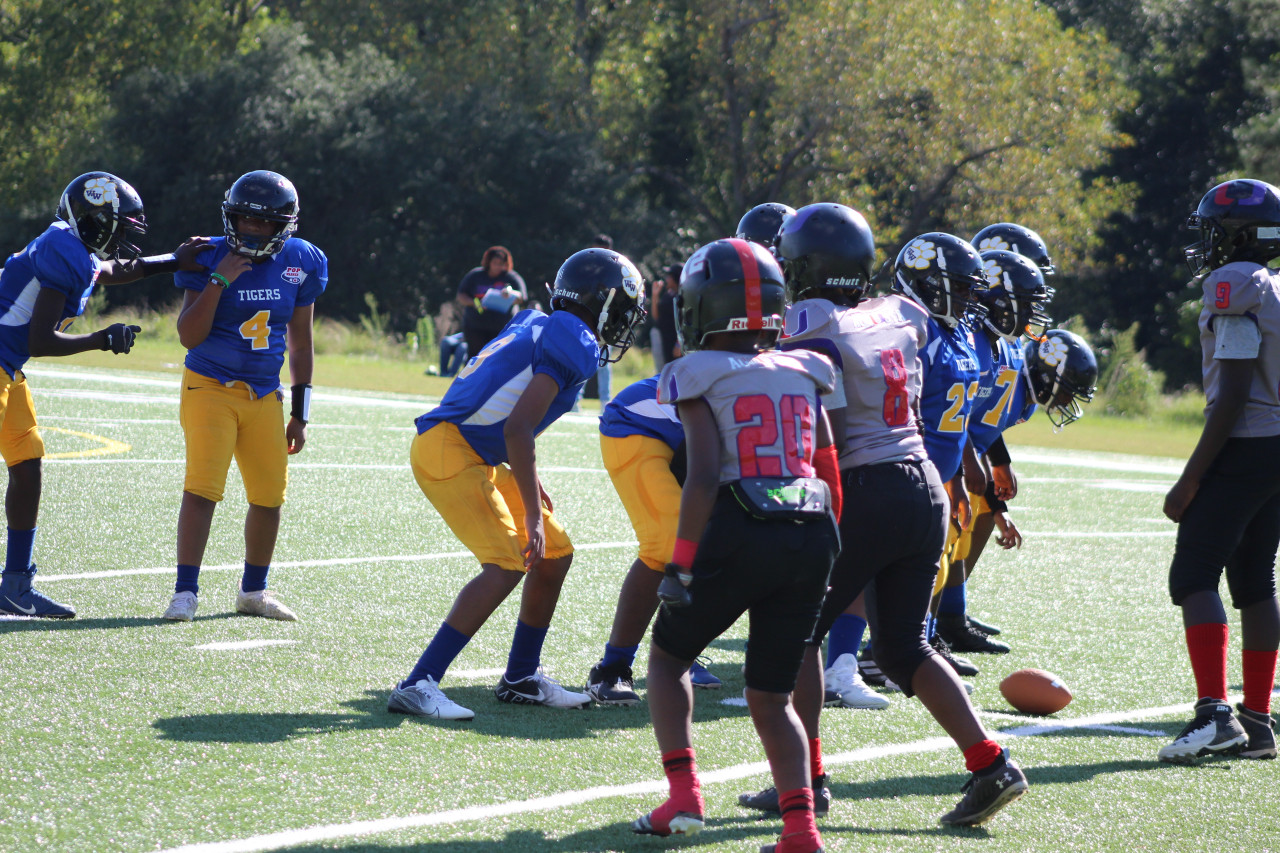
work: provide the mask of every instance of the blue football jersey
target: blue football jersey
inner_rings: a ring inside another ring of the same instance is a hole
[[[969,417],[968,436],[977,454],[983,455],[1006,429],[1029,418],[1037,405],[1029,395],[1029,382],[1026,376],[1024,351],[1018,343],[1011,343],[995,335],[996,352],[992,352],[989,333],[984,329],[974,332],[976,348],[982,374],[973,410]]]
[[[658,403],[657,396],[659,374],[629,385],[612,398],[602,411],[599,428],[602,435],[619,438],[635,435],[641,435],[659,439],[675,450],[684,442],[683,428],[675,405]]]
[[[194,372],[223,382],[244,381],[261,397],[280,388],[280,375],[286,349],[286,328],[296,308],[313,304],[327,286],[328,274],[327,258],[321,250],[303,239],[290,238],[279,252],[242,273],[221,296],[208,337],[188,352],[184,365]],[[196,272],[176,272],[174,278],[177,287],[200,292],[210,283],[209,274],[229,252],[225,237],[216,237],[209,248],[201,252],[195,260],[207,270]]]
[[[549,315],[529,308],[516,315],[491,342],[465,364],[438,406],[415,420],[419,434],[442,422],[453,423],[486,464],[495,466],[508,460],[503,432],[507,418],[535,374],[548,374],[560,388],[534,433],[539,434],[577,403],[579,388],[598,370],[600,351],[595,335],[583,321],[567,311],[555,311]]]
[[[29,326],[37,296],[41,288],[52,288],[65,297],[58,328],[65,329],[69,321],[82,314],[101,271],[101,263],[74,234],[67,223],[58,220],[21,251],[9,257],[0,273],[0,364],[11,379],[29,359]]]
[[[954,477],[960,467],[967,433],[968,418],[979,383],[979,365],[970,330],[963,323],[949,330],[930,317],[928,342],[920,354],[924,377],[920,400],[926,450],[944,482]]]

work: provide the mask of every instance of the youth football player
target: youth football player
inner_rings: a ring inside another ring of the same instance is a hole
[[[1169,577],[1171,598],[1181,609],[1197,697],[1192,721],[1157,754],[1161,761],[1189,764],[1202,756],[1242,753],[1246,758],[1273,759],[1277,753],[1270,707],[1280,635],[1280,607],[1277,603],[1274,564],[1280,533],[1280,277],[1268,263],[1280,256],[1280,189],[1260,181],[1241,179],[1218,184],[1204,196],[1188,222],[1200,239],[1186,250],[1193,274],[1203,287],[1203,307],[1199,317],[1206,410],[1202,434],[1178,479],[1164,499],[1164,514],[1179,525]],[[1243,699],[1233,712],[1227,701],[1228,623],[1218,589],[1224,568],[1233,606],[1240,611]]]
[[[572,558],[573,544],[552,513],[552,502],[539,481],[535,461],[535,437],[573,407],[581,387],[606,358],[619,358],[643,320],[643,281],[631,261],[613,250],[590,248],[574,254],[561,266],[551,293],[550,316],[531,309],[521,312],[461,370],[438,407],[419,417],[410,459],[417,483],[451,529],[480,562],[480,573],[461,590],[446,618],[408,676],[390,693],[388,710],[440,719],[471,720],[475,713],[448,698],[439,686],[449,666],[490,615],[523,580],[521,603],[506,669],[494,692],[501,702],[577,709],[590,703],[588,694],[567,690],[540,669],[541,650]]]
[[[713,242],[695,252],[684,265],[678,302],[683,356],[663,369],[658,400],[677,405],[687,442],[688,473],[682,495],[674,553],[659,593],[665,602],[653,629],[647,679],[651,717],[669,787],[668,800],[632,824],[635,832],[662,835],[695,833],[703,828],[704,810],[692,743],[692,692],[687,668],[702,650],[746,612],[751,615],[745,670],[747,704],[773,773],[784,821],[782,839],[761,849],[774,853],[809,853],[820,849],[804,732],[790,700],[807,638],[817,617],[839,541],[834,521],[839,514],[839,484],[829,426],[817,397],[834,389],[834,370],[826,357],[810,352],[781,353],[772,349],[782,325],[784,290],[781,270],[766,247],[735,238]]]
[[[267,578],[277,539],[287,480],[287,456],[301,451],[306,441],[313,367],[312,327],[315,301],[328,284],[328,260],[320,249],[295,235],[300,207],[294,185],[280,173],[258,170],[239,177],[228,190],[222,206],[224,234],[196,259],[203,269],[174,276],[185,294],[177,325],[180,341],[187,350],[180,397],[180,418],[186,445],[186,471],[178,521],[177,572],[173,595],[162,617],[172,621],[192,621],[198,607],[199,575],[216,506],[223,499],[227,473],[234,457],[243,479],[247,501],[244,569],[235,597],[235,612],[284,621],[296,620],[296,614],[267,589]],[[289,420],[285,423],[280,375],[287,351],[291,380]]]
[[[109,350],[117,354],[129,353],[139,327],[120,323],[83,335],[66,331],[71,322],[83,313],[96,285],[131,282],[149,274],[173,272],[205,244],[195,237],[182,245],[173,257],[138,258],[140,251],[133,241],[147,232],[143,202],[132,186],[109,172],[88,172],[70,182],[59,199],[55,222],[21,251],[8,258],[0,275],[0,367],[0,450],[8,469],[6,558],[0,581],[0,613],[16,616],[72,619],[74,608],[54,601],[31,585],[37,569],[33,559],[42,482],[43,442],[39,433],[33,399],[22,369],[30,357],[64,356],[92,350]]]

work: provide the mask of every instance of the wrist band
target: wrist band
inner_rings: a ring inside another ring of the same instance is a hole
[[[305,425],[308,423],[311,400],[312,386],[308,384],[291,385],[291,417]]]
[[[210,275],[210,281],[215,281],[224,289],[229,288],[230,283],[226,277],[221,274],[213,271]]]
[[[673,563],[684,568],[690,568],[695,558],[698,547],[698,543],[693,541],[681,538],[677,538],[675,542],[672,560]]]

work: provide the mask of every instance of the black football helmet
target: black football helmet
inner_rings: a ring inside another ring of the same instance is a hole
[[[930,232],[914,238],[900,251],[894,263],[892,290],[916,301],[941,323],[953,329],[971,309],[975,294],[987,287],[982,260],[975,248],[959,237],[941,232]]]
[[[988,250],[1001,250],[1010,251],[1027,257],[1038,266],[1043,276],[1047,277],[1056,274],[1056,268],[1052,262],[1044,240],[1035,232],[1019,224],[1008,222],[1003,222],[986,226],[973,237],[972,244],[981,252]]]
[[[132,186],[120,178],[107,172],[93,171],[79,176],[69,183],[60,198],[55,216],[69,224],[71,230],[89,250],[102,260],[117,258],[123,254],[129,258],[138,257],[142,250],[130,239],[131,235],[144,236],[147,228],[142,200]]]
[[[1231,261],[1252,261],[1262,264],[1280,255],[1280,189],[1265,182],[1248,179],[1237,179],[1217,185],[1203,197],[1194,213],[1188,218],[1187,227],[1198,232],[1201,240],[1185,248],[1184,253],[1194,278],[1200,279],[1214,269]]]
[[[1083,412],[1081,404],[1092,400],[1096,389],[1098,366],[1092,350],[1082,338],[1066,330],[1050,329],[1040,341],[1028,341],[1025,346],[1025,361],[1028,377],[1036,402],[1043,406],[1056,430],[1082,417]]]
[[[875,246],[872,232],[862,214],[846,206],[833,203],[819,203],[805,206],[784,221],[778,236],[775,253],[784,268],[788,299],[792,302],[822,296],[824,292],[838,291],[846,304],[856,304],[864,297],[873,273]]]
[[[786,218],[797,213],[794,209],[782,203],[767,202],[756,206],[743,215],[737,226],[735,237],[762,245],[771,250],[774,246],[781,227]]]
[[[278,253],[297,228],[299,201],[295,187],[287,178],[275,172],[258,170],[246,174],[237,179],[227,192],[222,207],[224,231],[229,247],[238,254],[255,259],[267,257]],[[275,233],[266,237],[247,234],[239,229],[238,219],[241,215],[279,223]]]
[[[604,345],[601,349],[600,364],[618,361],[633,342],[634,334],[646,317],[642,276],[631,261],[616,251],[602,248],[589,248],[575,253],[562,264],[550,289],[550,306],[553,311],[565,308],[568,302],[583,308],[590,319],[588,323]]]
[[[686,352],[702,349],[708,335],[718,332],[760,330],[766,338],[772,333],[771,347],[781,333],[785,308],[785,285],[782,270],[768,249],[759,244],[736,238],[716,240],[696,250],[683,266],[679,290],[674,301],[681,349]]]
[[[1053,320],[1044,310],[1049,297],[1049,290],[1045,285],[1041,271],[1028,257],[1006,250],[988,250],[980,252],[989,288],[978,293],[977,298],[984,309],[984,319],[989,330],[1012,342],[1022,335],[1034,340],[1040,339]]]

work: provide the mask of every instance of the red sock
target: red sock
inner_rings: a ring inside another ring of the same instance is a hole
[[[1228,630],[1226,623],[1199,623],[1185,629],[1186,640],[1196,685],[1198,698],[1211,698],[1225,702],[1227,694],[1227,652]]]
[[[812,789],[806,787],[783,793],[778,800],[783,820],[783,829],[781,838],[774,853],[811,853],[821,848],[821,840],[816,826],[814,814],[814,795]]]
[[[813,780],[825,774],[822,759],[821,743],[820,738],[816,737],[809,740],[810,770],[810,775]]]
[[[971,772],[977,772],[991,766],[1003,753],[1002,748],[994,741],[987,739],[974,744],[963,752],[967,770]]]
[[[1271,697],[1275,682],[1277,650],[1268,651],[1244,649],[1242,652],[1244,705],[1251,710],[1266,713],[1270,713]]]
[[[693,748],[670,751],[662,755],[662,760],[669,787],[669,798],[667,803],[673,807],[673,811],[682,811],[695,813],[700,815],[704,813],[704,803],[700,790]]]

